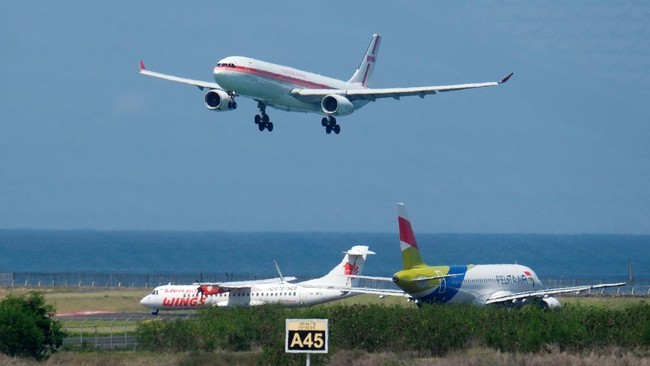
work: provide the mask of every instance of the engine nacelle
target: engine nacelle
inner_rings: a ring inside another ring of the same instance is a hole
[[[354,112],[354,107],[350,100],[343,96],[335,94],[331,94],[324,97],[321,101],[321,107],[323,112],[329,115],[334,115],[339,116],[348,115]]]
[[[548,309],[558,308],[561,307],[561,303],[554,297],[549,296],[542,299],[543,304],[544,302],[544,307]]]
[[[224,91],[220,90],[210,90],[205,94],[204,103],[206,107],[211,110],[218,111],[224,111],[236,109],[237,105],[233,97]]]

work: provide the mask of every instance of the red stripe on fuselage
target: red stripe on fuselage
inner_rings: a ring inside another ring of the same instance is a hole
[[[227,66],[217,66],[218,70],[219,69],[247,74],[254,75],[261,77],[292,84],[298,86],[309,88],[318,89],[336,89],[330,86],[313,82],[306,80],[292,77],[263,70],[252,68],[240,66],[231,67]]]
[[[411,224],[409,221],[401,217],[398,217],[398,221],[400,237],[400,241],[412,246],[417,249],[418,247]]]

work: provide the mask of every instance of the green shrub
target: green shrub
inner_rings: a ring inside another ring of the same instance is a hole
[[[439,356],[474,345],[483,346],[507,352],[538,352],[549,346],[558,346],[561,350],[582,351],[611,346],[631,348],[650,346],[650,307],[644,302],[621,309],[613,310],[600,308],[567,305],[559,309],[546,310],[531,306],[515,309],[491,307],[432,305],[418,309],[406,307],[375,305],[348,305],[320,306],[298,309],[281,307],[277,305],[246,308],[211,308],[201,312],[195,317],[182,321],[159,321],[140,324],[137,331],[140,347],[158,351],[188,351],[192,350],[211,351],[217,349],[236,351],[262,349],[261,363],[292,364],[297,357],[284,355],[285,318],[329,318],[329,354],[344,350],[374,352],[406,352],[427,356]],[[318,357],[325,361],[328,356]]]
[[[31,357],[40,360],[57,351],[62,345],[64,334],[60,323],[52,318],[55,311],[53,305],[46,305],[42,294],[33,292],[22,296],[9,295],[0,302],[0,352],[13,356],[22,356]]]

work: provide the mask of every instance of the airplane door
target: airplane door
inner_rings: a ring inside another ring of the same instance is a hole
[[[446,278],[445,280],[444,278],[440,280],[439,291],[439,293],[444,293],[446,290]],[[435,271],[437,276],[443,276],[443,274],[439,271],[437,270]]]
[[[307,299],[305,298],[307,297],[306,290],[300,287],[297,289],[298,293],[298,300],[301,305],[303,305],[305,304]]]

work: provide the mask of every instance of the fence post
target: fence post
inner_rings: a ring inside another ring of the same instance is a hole
[[[111,321],[110,332],[110,348],[112,351],[113,347],[113,331],[114,323],[116,322],[117,318],[115,318]]]
[[[131,317],[129,317],[125,320],[124,337],[124,348],[127,348],[128,345],[127,340],[127,327],[129,320],[130,322]]]

